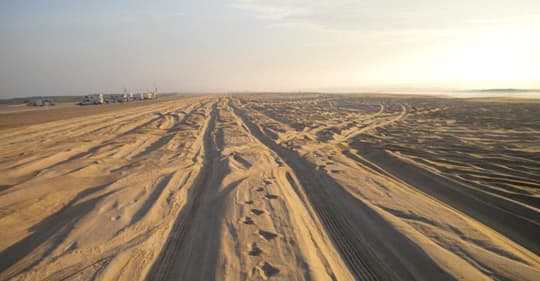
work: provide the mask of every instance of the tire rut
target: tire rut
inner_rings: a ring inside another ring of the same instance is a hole
[[[233,106],[233,111],[244,123],[248,127],[250,134],[271,150],[275,152],[292,170],[294,174],[305,175],[299,179],[300,187],[296,186],[296,189],[302,188],[305,192],[311,205],[338,249],[349,268],[357,280],[393,280],[400,279],[378,257],[366,244],[352,228],[350,222],[346,219],[346,215],[340,207],[328,198],[332,198],[325,191],[325,187],[320,184],[320,182],[326,182],[330,179],[323,179],[311,169],[298,157],[294,157],[291,152],[287,151],[265,136],[256,125],[249,121],[247,117],[239,112],[238,108]],[[413,276],[405,270],[400,270],[400,276],[405,279],[412,280]],[[293,185],[295,181],[290,180]]]
[[[212,146],[211,133],[214,129],[216,121],[216,111],[217,103],[213,103],[210,116],[203,135],[201,148],[203,161],[201,169],[197,177],[195,185],[192,187],[193,191],[191,203],[186,209],[181,211],[174,224],[166,242],[160,254],[146,277],[146,280],[169,280],[173,271],[180,250],[184,245],[185,239],[193,222],[193,218],[200,208],[202,195],[212,173],[214,158],[211,152],[213,150]]]

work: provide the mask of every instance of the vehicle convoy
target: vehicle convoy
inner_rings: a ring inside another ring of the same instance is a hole
[[[134,101],[152,100],[158,98],[157,87],[154,91],[150,91],[133,94],[134,93],[128,93],[125,87],[122,94],[109,94],[105,95],[101,94],[96,94],[84,96],[82,100],[78,105],[93,105],[109,103],[122,103]]]

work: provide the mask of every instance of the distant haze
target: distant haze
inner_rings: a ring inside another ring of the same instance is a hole
[[[349,0],[291,0],[153,1],[123,1],[42,0],[36,1],[0,1],[0,98],[42,95],[71,95],[95,92],[120,92],[124,86],[132,92],[156,88],[166,92],[289,91],[407,87],[457,89],[514,88],[540,88],[540,0],[478,0],[464,1],[420,0],[402,1],[380,0],[357,1]],[[539,96],[538,92],[529,92],[525,95]]]

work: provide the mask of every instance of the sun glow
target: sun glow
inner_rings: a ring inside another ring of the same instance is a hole
[[[500,86],[521,87],[534,86],[540,78],[540,34],[533,36],[539,30],[521,26],[484,30],[478,30],[466,33],[460,32],[449,32],[446,36],[450,39],[413,51],[408,51],[397,57],[393,57],[371,67],[367,70],[363,69],[355,72],[357,79],[367,83],[384,84],[392,81],[397,84],[418,85],[451,85],[467,87],[496,87]]]
[[[439,67],[439,75],[446,77],[450,80],[467,82],[490,81],[523,81],[537,79],[540,73],[540,56],[537,54],[540,49],[540,41],[538,38],[530,37],[531,33],[521,29],[511,28],[477,34],[459,41],[443,49],[441,53],[436,55],[440,58]]]

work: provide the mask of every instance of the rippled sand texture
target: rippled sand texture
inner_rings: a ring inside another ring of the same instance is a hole
[[[182,97],[134,106],[105,107],[75,114],[73,108],[61,108],[44,111],[21,112],[8,115],[16,125],[0,128],[0,280],[409,280],[540,280],[540,102],[501,103],[496,100],[464,100],[439,98],[348,95],[267,95]],[[38,124],[40,113],[53,121]]]

